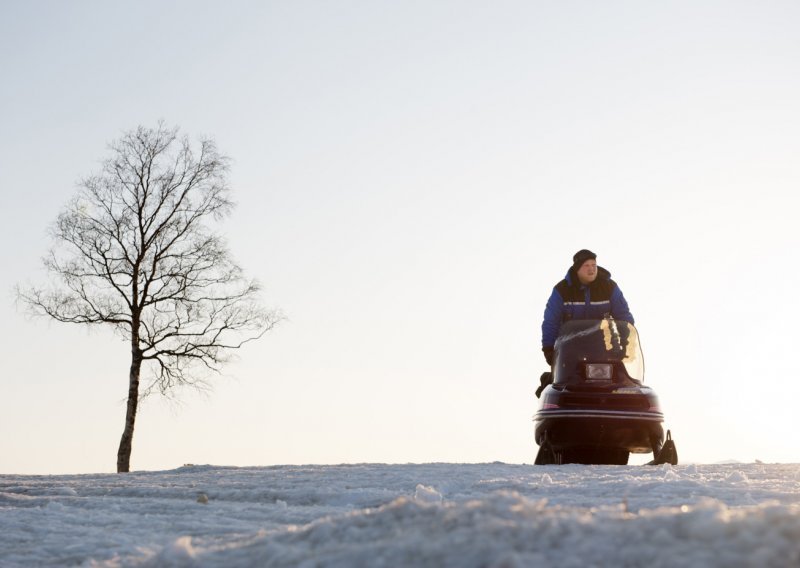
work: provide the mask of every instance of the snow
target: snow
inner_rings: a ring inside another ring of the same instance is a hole
[[[0,566],[178,567],[195,566],[388,566],[518,567],[556,565],[562,568],[592,566],[800,566],[800,464],[696,464],[673,466],[538,466],[495,463],[490,464],[446,464],[294,466],[250,467],[188,466],[169,471],[57,476],[0,475]]]

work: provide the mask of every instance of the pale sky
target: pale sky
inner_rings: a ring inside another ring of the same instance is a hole
[[[800,3],[719,1],[715,2],[374,2],[1,2],[0,7],[0,188],[2,192],[0,340],[0,473],[114,472],[127,392],[128,346],[111,332],[27,318],[14,304],[13,285],[47,281],[39,260],[49,248],[48,228],[82,177],[96,171],[109,143],[126,130],[163,119],[191,136],[210,135],[234,162],[230,178],[238,208],[221,228],[241,266],[264,284],[264,303],[282,310],[289,319],[243,351],[207,397],[185,391],[180,406],[150,397],[139,410],[131,469],[170,469],[186,463],[226,465],[374,462],[533,462],[534,391],[545,364],[539,347],[544,302],[580,247],[592,249],[623,290],[638,324],[646,362],[645,381],[657,391],[683,461],[709,463],[726,459],[799,462],[798,279],[795,197],[800,179]]]

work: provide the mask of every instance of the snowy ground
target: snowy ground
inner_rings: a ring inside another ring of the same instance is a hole
[[[169,471],[111,475],[30,476],[0,475],[0,566],[388,566],[435,566],[474,567],[558,566],[562,568],[590,566],[800,566],[800,465],[762,464],[662,466],[537,466],[498,464],[474,464],[295,466],[241,468],[190,466]]]

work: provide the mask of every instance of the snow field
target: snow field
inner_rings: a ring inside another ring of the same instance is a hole
[[[800,566],[800,465],[754,464],[663,466],[536,466],[495,464],[462,464],[294,466],[238,468],[195,465],[162,472],[136,472],[128,475],[0,476],[0,566],[331,566],[451,566],[455,567],[590,566]]]

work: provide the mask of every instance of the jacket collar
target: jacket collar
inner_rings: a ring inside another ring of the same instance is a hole
[[[567,272],[565,278],[569,286],[573,286],[580,287],[581,285],[574,268],[570,267]],[[598,279],[610,280],[611,276],[610,272],[602,267],[598,266],[598,275],[595,281],[596,283]]]

